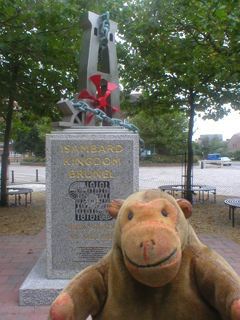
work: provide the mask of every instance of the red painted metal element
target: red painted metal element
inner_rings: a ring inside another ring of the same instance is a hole
[[[101,84],[100,85],[101,79],[101,75],[94,75],[90,77],[91,82],[92,81],[96,88],[98,94],[98,98],[97,98],[92,95],[90,95],[86,89],[82,90],[78,96],[79,99],[88,99],[94,101],[96,104],[96,109],[99,109],[106,113],[106,107],[109,107],[118,112],[121,114],[121,112],[117,107],[111,106],[106,102],[107,98],[111,93],[111,92],[115,90],[119,87],[118,86],[112,83],[108,82],[107,85],[107,90],[103,97],[102,95]],[[87,124],[89,124],[93,116],[93,113],[89,114],[91,115],[87,115]]]

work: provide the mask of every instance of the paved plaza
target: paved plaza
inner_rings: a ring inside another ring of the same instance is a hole
[[[194,166],[193,173],[193,185],[208,185],[216,187],[217,193],[219,195],[236,196],[240,197],[240,165],[232,165],[234,166],[214,167],[201,169],[200,166]],[[157,188],[162,185],[169,185],[182,184],[182,178],[184,175],[184,171],[181,166],[175,167],[167,167],[141,167],[139,177],[139,185],[140,189]]]
[[[0,320],[46,320],[49,310],[49,306],[19,306],[19,288],[33,267],[43,251],[46,245],[46,230],[45,228],[35,236],[0,236]],[[237,165],[232,167],[200,169],[200,167],[194,167],[194,184],[198,184],[211,185],[217,187],[217,194],[232,196],[240,196],[240,166]],[[157,188],[161,185],[172,184],[181,184],[182,180],[182,167],[140,167],[139,183],[140,189]],[[17,165],[11,165],[9,173],[9,185],[31,187],[36,191],[45,191],[45,167],[29,167]],[[240,246],[234,242],[219,234],[200,234],[199,237],[202,242],[210,247],[223,256],[240,276]],[[10,182],[12,169],[14,172],[14,183]],[[38,181],[36,181],[36,170],[38,170]]]
[[[215,187],[218,195],[222,195],[240,197],[240,163],[235,163],[231,166],[217,167],[210,167],[202,169],[199,165],[194,166],[193,173],[193,184],[198,185],[209,185]],[[146,189],[157,188],[162,185],[182,184],[184,171],[181,165],[179,166],[162,166],[152,167],[148,166],[139,168],[139,189]],[[9,177],[8,181],[9,186],[21,186],[23,183],[26,187],[31,188],[35,191],[41,191],[45,190],[45,167],[25,166],[15,164],[9,167]],[[14,183],[12,183],[12,173],[14,177]],[[38,177],[38,181],[36,181],[36,174]]]

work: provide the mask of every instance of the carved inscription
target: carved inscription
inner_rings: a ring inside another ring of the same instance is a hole
[[[93,144],[85,145],[73,145],[67,144],[65,145],[61,145],[60,149],[63,156],[63,166],[69,169],[69,179],[76,179],[115,179],[114,168],[118,167],[122,165],[122,161],[121,154],[124,148],[121,144],[106,144],[97,145]]]
[[[102,145],[98,146],[93,144],[91,145],[85,145],[87,146],[82,145],[78,146],[79,145],[72,145],[74,146],[68,145],[62,145],[61,148],[61,153],[71,154],[76,153],[74,154],[85,153],[93,153],[91,154],[100,153],[121,153],[123,150],[123,146],[118,144],[116,145],[114,145],[110,144],[106,146]]]
[[[106,255],[111,248],[109,247],[75,247],[74,250],[74,261],[77,262],[87,262],[92,263],[96,262],[101,259],[104,255]]]
[[[75,240],[100,241],[104,240],[106,241],[113,240],[114,236],[114,224],[106,224],[105,222],[101,223],[97,222],[95,223],[91,223],[87,225],[83,224],[77,222],[72,224],[69,224],[68,229],[68,238],[73,241]]]

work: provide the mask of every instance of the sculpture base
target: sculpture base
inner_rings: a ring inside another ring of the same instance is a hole
[[[23,283],[19,290],[19,302],[20,306],[44,306],[51,305],[54,300],[68,283],[72,279],[48,279],[46,276],[47,262],[46,254],[46,250],[45,250]]]

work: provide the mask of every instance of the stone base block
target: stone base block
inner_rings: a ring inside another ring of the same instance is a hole
[[[62,290],[69,282],[72,279],[48,279],[46,276],[47,263],[46,254],[45,250],[34,267],[25,280],[19,290],[19,302],[20,306],[38,306],[51,305],[52,303]]]

